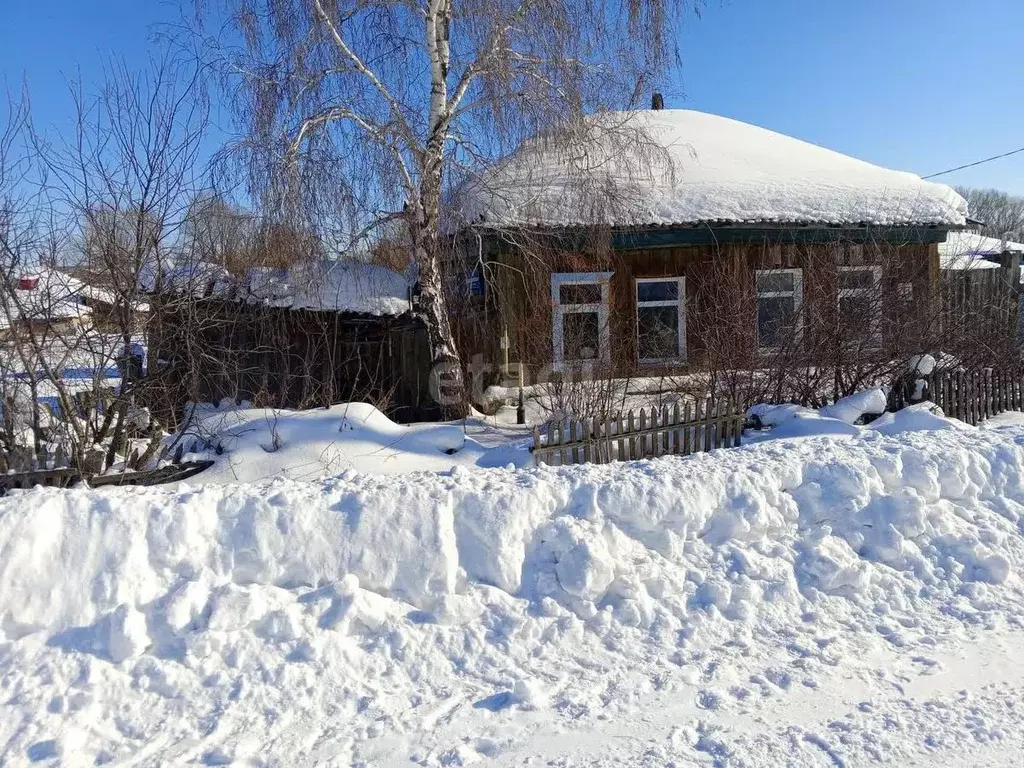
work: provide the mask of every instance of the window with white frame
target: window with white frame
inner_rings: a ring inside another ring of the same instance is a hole
[[[551,281],[553,308],[553,356],[556,369],[564,367],[567,363],[610,360],[610,351],[608,321],[609,284],[612,273],[557,273],[552,275]]]
[[[840,339],[850,343],[861,343],[866,342],[876,345],[881,345],[881,321],[880,300],[881,266],[846,266],[839,268],[838,279],[838,308]]]
[[[802,316],[803,286],[802,271],[798,269],[757,270],[756,275],[757,310],[756,327],[758,347],[762,353],[778,352],[786,343],[799,338],[802,332]]]
[[[685,277],[663,277],[659,278],[640,278],[636,280],[636,305],[637,351],[638,362],[642,364],[652,364],[684,361],[686,356]]]

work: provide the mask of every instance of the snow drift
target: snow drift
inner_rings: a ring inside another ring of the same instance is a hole
[[[487,467],[528,464],[532,460],[524,445],[508,444],[488,447],[467,436],[461,424],[436,424],[398,425],[370,404],[355,402],[302,411],[283,409],[238,407],[228,402],[224,406],[198,405],[193,422],[181,435],[171,435],[165,440],[172,451],[179,445],[194,452],[188,458],[214,461],[215,465],[196,479],[203,484],[254,482],[279,477],[308,480],[337,475],[346,470],[385,474],[422,470],[444,471],[456,466]]]
[[[0,712],[0,744],[13,765],[31,753],[103,763],[144,750],[156,762],[292,764],[377,762],[451,764],[500,755],[507,742],[476,742],[472,756],[431,749],[429,734],[441,711],[550,710],[550,718],[622,704],[651,689],[694,682],[688,667],[714,647],[718,658],[759,645],[810,643],[798,675],[812,684],[821,655],[873,642],[911,645],[974,626],[1007,623],[1022,609],[1020,572],[1024,561],[1024,430],[969,430],[886,435],[867,431],[845,440],[772,441],[731,451],[600,467],[470,470],[382,477],[350,473],[325,481],[212,486],[196,489],[38,490],[0,500],[0,676],[6,706]]]

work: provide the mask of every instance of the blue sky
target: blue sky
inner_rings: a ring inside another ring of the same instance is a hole
[[[681,82],[664,84],[668,105],[704,110],[751,122],[883,165],[928,174],[1024,146],[1024,53],[1019,49],[1024,26],[1024,2],[1017,0],[772,0],[710,0],[701,19],[691,20],[680,39],[684,62]],[[177,18],[176,5],[155,0],[5,0],[0,32],[0,75],[15,89],[24,75],[29,81],[37,123],[57,128],[67,124],[69,109],[65,78],[80,71],[86,84],[99,81],[104,61],[114,53],[134,65],[145,65],[151,45],[151,26]],[[1024,158],[1024,154],[942,178],[945,182],[996,187],[1024,195]]]

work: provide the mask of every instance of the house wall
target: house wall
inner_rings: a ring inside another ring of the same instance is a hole
[[[150,405],[173,424],[187,401],[218,402],[224,398],[250,402],[259,407],[310,408],[352,401],[372,402],[394,420],[405,423],[436,419],[441,413],[429,393],[430,353],[424,323],[410,315],[386,317],[268,307],[211,299],[179,304],[154,298],[150,359],[156,364],[151,370]]]
[[[609,324],[614,374],[674,372],[704,365],[710,355],[727,355],[730,365],[743,366],[756,362],[755,325],[756,304],[755,273],[758,269],[801,268],[806,315],[824,321],[836,311],[837,266],[881,265],[883,295],[896,295],[899,285],[913,285],[913,304],[900,310],[908,316],[891,318],[902,330],[913,325],[936,298],[939,273],[937,243],[845,244],[841,242],[769,244],[763,240],[756,242],[582,251],[555,249],[542,253],[493,244],[486,256],[486,295],[464,306],[458,322],[466,358],[499,365],[504,358],[499,339],[506,328],[511,342],[509,361],[525,363],[535,371],[551,364],[553,355],[551,274],[567,272],[613,272],[610,282]],[[686,277],[686,365],[638,367],[636,360],[636,278]]]

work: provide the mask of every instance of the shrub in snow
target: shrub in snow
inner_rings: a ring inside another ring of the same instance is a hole
[[[936,359],[930,354],[914,355],[908,362],[908,371],[912,374],[926,376],[931,374],[936,369]]]
[[[870,425],[869,429],[887,435],[895,435],[908,432],[919,431],[950,430],[972,430],[970,426],[959,421],[947,418],[943,415],[942,410],[933,403],[927,401],[908,406],[897,412],[884,414]]]
[[[820,409],[818,413],[822,418],[834,418],[849,424],[856,424],[866,416],[876,416],[885,412],[887,405],[887,396],[885,390],[877,387],[850,395]]]
[[[210,455],[199,457],[213,460],[216,464],[202,474],[202,484],[246,482],[282,477],[305,479],[337,475],[349,469],[379,473],[424,470],[448,470],[453,464],[493,466],[503,466],[511,462],[521,466],[532,462],[532,458],[526,450],[515,446],[488,448],[466,437],[462,426],[443,424],[398,425],[371,405],[364,403],[342,403],[329,408],[304,411],[262,408],[228,408],[196,407],[194,420],[185,432],[167,438],[166,445],[184,446],[186,451],[199,451],[213,445]]]
[[[791,404],[776,405],[772,404],[758,404],[751,407],[747,412],[747,420],[755,423],[757,427],[775,427],[796,416],[803,414],[813,414],[814,410],[802,406]]]

